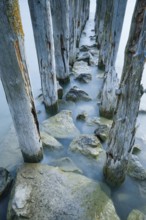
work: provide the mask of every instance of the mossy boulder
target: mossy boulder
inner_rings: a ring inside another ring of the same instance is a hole
[[[52,220],[56,219],[63,220],[106,220],[110,219],[115,220],[120,220],[116,213],[114,206],[110,198],[103,192],[101,184],[79,174],[68,172],[63,172],[58,168],[50,167],[46,165],[36,164],[26,164],[18,173],[9,204],[7,220],[22,220],[29,219],[34,220],[38,219],[45,220],[47,219]]]
[[[79,135],[80,134],[79,130],[75,127],[72,117],[72,112],[67,110],[64,110],[62,111],[54,116],[53,116],[46,120],[41,124],[41,131],[43,131],[47,133],[56,138],[73,138]]]

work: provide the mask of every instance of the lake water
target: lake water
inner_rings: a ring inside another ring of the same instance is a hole
[[[37,97],[41,93],[39,72],[34,41],[32,29],[27,1],[23,0],[19,0],[23,25],[25,34],[25,44],[27,61],[33,92],[35,99],[35,103],[38,114],[39,123],[48,117],[43,105]],[[142,195],[140,192],[139,187],[141,183],[132,179],[127,177],[123,185],[119,188],[111,190],[111,197],[115,205],[117,211],[119,215],[122,220],[126,220],[128,214],[132,209],[136,208],[145,211],[144,206],[146,203],[146,192]],[[98,92],[102,83],[102,79],[98,78],[101,73],[97,67],[91,67],[92,77],[93,75],[92,84],[92,90],[89,84],[82,85],[82,89],[89,93],[89,94],[94,100],[88,103],[82,102],[75,104],[60,104],[60,110],[65,109],[71,109],[73,113],[73,118],[76,125],[82,133],[93,133],[96,127],[90,127],[82,123],[75,120],[78,113],[85,109],[88,113],[89,117],[99,116],[97,103],[95,101]],[[60,140],[64,146],[64,150],[60,153],[51,153],[45,149],[45,155],[42,163],[50,164],[55,158],[59,158],[64,156],[68,156],[76,163],[79,168],[83,170],[84,175],[99,181],[103,181],[102,168],[104,160],[99,163],[95,160],[91,160],[82,156],[72,154],[67,151],[70,141],[64,140]],[[116,69],[120,77],[122,71],[124,56],[124,51],[128,36],[132,14],[133,10],[134,10],[135,0],[128,0],[128,3],[124,23],[118,55],[116,65]],[[7,103],[5,97],[3,89],[0,82],[0,101],[1,105],[0,112],[0,142],[4,138],[7,133],[12,122]],[[137,140],[141,145],[142,149],[142,153],[139,154],[139,156],[145,168],[146,168],[146,147],[145,143],[146,137],[146,115],[139,115],[137,122],[139,126],[136,135],[138,139]],[[90,11],[90,18],[85,28],[86,36],[83,33],[80,45],[89,45],[93,44],[89,37],[95,34],[91,31],[94,27],[94,19],[96,0],[91,0]],[[71,86],[75,85],[80,86],[80,84],[71,77],[71,82],[64,87],[64,94],[68,91]],[[146,95],[144,95],[141,102],[141,108],[146,110]],[[146,70],[144,70],[143,78],[142,83],[146,89]],[[2,206],[0,203],[0,212],[2,209],[2,207],[6,207],[7,199],[4,199]],[[5,220],[5,215],[3,210],[2,218],[0,214],[0,219]]]

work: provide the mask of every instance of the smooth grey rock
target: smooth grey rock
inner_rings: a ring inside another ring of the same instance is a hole
[[[74,152],[79,152],[86,156],[95,158],[99,156],[100,152],[102,152],[101,145],[101,144],[97,137],[93,135],[89,134],[81,134],[81,135],[75,138],[71,143],[69,149]]]
[[[58,168],[50,167],[46,165],[36,164],[27,164],[18,172],[15,185],[12,192],[10,201],[9,203],[7,220],[22,220],[26,219],[37,220],[53,220],[57,219],[62,220],[106,220],[110,219],[115,220],[120,220],[116,213],[114,206],[111,200],[102,190],[102,185],[84,176],[70,172],[63,172]]]
[[[51,150],[59,150],[63,148],[62,144],[59,142],[53,137],[45,132],[41,132],[40,135],[41,133],[41,138],[43,146],[49,148]]]
[[[74,86],[74,87],[70,89],[66,95],[66,100],[69,101],[74,101],[75,102],[81,100],[90,101],[91,99],[88,94],[84,91],[80,89],[76,86]]]
[[[77,173],[82,174],[82,172],[75,164],[70,158],[66,157],[59,159],[52,162],[51,165],[57,167],[59,167],[62,171],[67,172],[73,172]]]
[[[12,177],[10,173],[5,169],[1,167],[0,168],[0,198],[6,194],[9,190],[12,182]]]
[[[88,73],[83,74],[85,73],[81,73],[80,75],[75,78],[77,80],[83,83],[89,83],[92,79],[92,75]]]
[[[2,167],[8,170],[9,171],[15,171],[20,165],[24,163],[21,151],[19,145],[15,130],[13,126],[12,126],[5,137],[4,138],[1,142],[0,144],[0,148],[2,153],[0,155],[0,167]]]
[[[88,116],[87,112],[84,111],[78,114],[76,119],[78,120],[85,121],[86,120]]]
[[[146,180],[146,169],[144,169],[144,168],[140,162],[138,157],[135,155],[130,155],[128,163],[128,168],[127,172],[129,176],[133,177],[139,180]]]
[[[79,135],[80,134],[79,130],[75,127],[72,117],[72,112],[67,110],[64,110],[54,116],[44,121],[43,122],[40,127],[41,129],[41,131],[43,131],[47,133],[56,138],[73,138]]]
[[[135,210],[132,210],[128,216],[127,220],[146,220],[146,216],[141,212],[139,210],[133,209]]]

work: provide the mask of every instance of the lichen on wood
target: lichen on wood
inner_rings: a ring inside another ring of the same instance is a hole
[[[24,35],[21,19],[20,13],[18,0],[6,0],[7,14],[7,16],[9,20],[11,27],[15,33],[19,35],[24,36]]]

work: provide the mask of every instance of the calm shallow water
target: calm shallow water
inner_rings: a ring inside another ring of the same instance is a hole
[[[68,85],[64,86],[64,95],[74,84],[86,91],[91,96],[93,100],[89,102],[79,102],[75,104],[74,103],[60,104],[59,110],[68,109],[72,110],[73,114],[73,118],[76,125],[82,133],[93,133],[96,127],[89,126],[83,122],[76,121],[76,117],[79,112],[86,110],[90,117],[99,116],[98,110],[97,99],[97,95],[100,88],[102,84],[102,79],[98,78],[101,73],[97,67],[91,67],[92,77],[92,84],[81,84],[76,81],[71,76],[71,81]],[[39,112],[38,117],[40,123],[49,116],[45,111],[44,107],[40,100],[41,99],[36,98],[41,92],[40,87],[40,80],[37,60],[30,18],[27,2],[23,0],[19,0],[21,9],[22,20],[24,28],[25,36],[25,43],[28,67],[31,79],[34,97],[37,99],[35,101],[37,111]],[[126,220],[127,216],[132,209],[137,208],[144,211],[143,207],[146,203],[146,193],[142,196],[139,189],[139,182],[127,177],[123,185],[119,188],[115,189],[111,189],[111,198],[112,198],[119,216],[122,220]],[[104,159],[98,162],[96,160],[87,158],[83,156],[69,152],[68,149],[71,140],[59,140],[64,146],[64,150],[60,152],[55,153],[48,151],[50,150],[45,149],[45,155],[42,163],[51,164],[53,160],[62,157],[66,156],[70,157],[83,172],[83,174],[95,180],[102,181],[104,182],[102,174],[102,170]],[[127,41],[133,8],[134,8],[135,0],[129,0],[125,18],[121,41],[119,49],[117,62],[116,65],[119,76],[121,75],[123,63],[124,51],[125,46]],[[11,118],[4,94],[1,84],[0,85],[0,101],[1,105],[0,112],[0,142],[7,132],[10,125],[12,123]],[[141,146],[143,150],[139,156],[143,164],[146,168],[146,145],[144,140],[146,140],[146,123],[146,115],[140,115],[136,123],[140,125],[137,132],[138,142]],[[91,9],[90,18],[85,28],[86,36],[83,33],[80,45],[91,45],[95,42],[89,39],[89,35],[90,36],[94,35],[94,32],[90,30],[94,29],[94,22],[95,4],[96,0],[91,0]],[[8,199],[7,198],[0,202],[0,219],[5,220],[5,210],[3,210],[3,215],[1,215],[3,207],[6,207]],[[146,109],[146,95],[142,99],[141,106]],[[143,75],[143,83],[146,89],[146,70]]]

